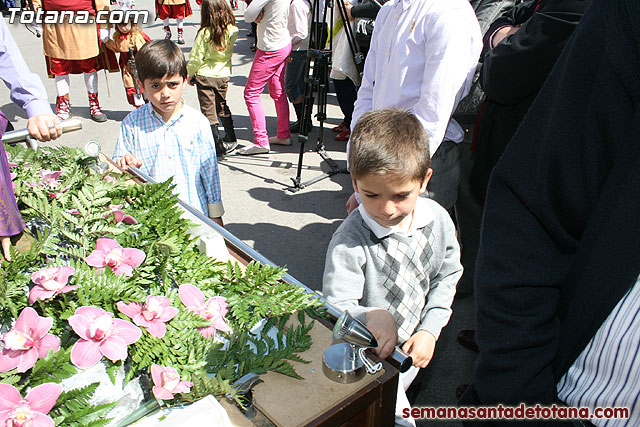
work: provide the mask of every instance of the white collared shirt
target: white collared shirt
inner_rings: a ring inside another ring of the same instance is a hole
[[[129,153],[143,162],[140,170],[152,177],[157,182],[163,182],[173,177],[175,186],[174,192],[183,201],[213,218],[222,216],[224,210],[222,205],[219,173],[213,138],[208,120],[201,112],[187,105],[183,102],[182,106],[166,123],[153,108],[151,103],[146,104],[128,114],[121,123],[119,135],[113,156],[114,161]]]
[[[408,230],[404,229],[399,226],[387,227],[379,224],[366,210],[363,204],[358,205],[359,211],[367,227],[375,234],[378,239],[381,239],[389,235],[396,233],[407,236],[411,236],[434,220],[435,216],[429,205],[428,200],[418,196],[416,203],[413,213],[412,212],[413,217]]]
[[[370,48],[365,64],[364,74],[353,114],[352,129],[363,114],[368,111],[389,107],[408,109],[418,117],[430,137],[430,153],[432,157],[444,138],[457,142],[462,141],[464,133],[459,124],[450,118],[460,100],[468,93],[482,47],[481,31],[472,7],[467,0],[391,0],[382,7],[378,14]]]
[[[308,0],[292,0],[289,9],[288,28],[292,41],[292,51],[304,51],[308,49],[310,32],[311,18],[311,5]]]
[[[260,50],[269,52],[279,50],[287,46],[292,41],[288,29],[288,21],[290,0],[253,0],[244,13],[244,18],[246,22],[252,22],[257,18],[261,11],[265,11],[263,17],[257,25],[257,46]]]

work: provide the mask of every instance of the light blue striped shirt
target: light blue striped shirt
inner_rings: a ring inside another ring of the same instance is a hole
[[[590,419],[597,426],[635,426],[640,425],[640,346],[640,278],[638,278],[634,286],[618,303],[598,330],[587,346],[559,382],[557,388],[559,399],[571,407],[588,407],[593,411],[597,407],[627,407],[630,415],[628,419]]]
[[[224,211],[222,205],[219,174],[213,138],[208,119],[198,111],[185,104],[167,123],[153,109],[150,102],[126,115],[121,125],[119,136],[113,156],[114,161],[128,153],[142,161],[141,170],[158,182],[162,182],[174,176],[175,192],[181,200],[200,210],[211,217],[221,217]]]

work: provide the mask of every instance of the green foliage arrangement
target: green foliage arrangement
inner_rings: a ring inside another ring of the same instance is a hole
[[[83,369],[86,362],[80,348],[99,341],[103,317],[91,324],[91,339],[79,335],[76,326],[88,307],[113,317],[106,329],[126,324],[128,333],[139,330],[139,338],[127,345],[125,358],[111,361],[107,350],[101,358],[113,382],[118,370],[124,369],[126,381],[143,376],[150,385],[153,369],[175,368],[181,384],[189,385],[162,399],[169,405],[189,403],[209,394],[230,396],[239,400],[232,384],[245,374],[273,371],[300,379],[290,361],[305,362],[298,354],[310,348],[311,313],[316,313],[321,303],[298,287],[281,281],[284,269],[251,263],[244,269],[234,262],[222,263],[198,253],[196,238],[188,233],[194,224],[182,217],[171,182],[130,186],[122,175],[96,173],[82,151],[65,147],[42,148],[37,152],[17,146],[7,148],[15,167],[15,193],[28,232],[34,239],[29,249],[12,252],[13,262],[3,261],[0,267],[0,319],[5,347],[0,356],[0,370],[16,344],[7,345],[6,333],[25,310],[33,309],[41,319],[52,319],[48,333],[59,339],[59,348],[53,346],[30,367],[19,366],[0,373],[0,382],[15,387],[22,395],[43,383],[60,383]],[[99,383],[61,392],[49,415],[58,426],[100,426],[109,424],[109,412],[115,403],[95,405],[89,403]],[[64,281],[44,275],[54,267],[69,272],[66,283],[56,282],[56,292],[51,296],[52,280]],[[169,320],[150,320],[150,316],[161,312],[173,314]],[[143,254],[140,262],[127,261],[127,253]],[[114,252],[99,252],[101,242],[109,242]],[[142,313],[137,318],[129,312],[134,305]],[[299,319],[293,326],[287,322],[294,312]],[[265,324],[258,332],[251,329],[261,320]],[[95,260],[102,253],[103,264],[96,269]],[[145,326],[146,320],[159,323],[163,326]],[[194,304],[194,295],[205,297]],[[146,390],[148,401],[153,399],[150,390]]]

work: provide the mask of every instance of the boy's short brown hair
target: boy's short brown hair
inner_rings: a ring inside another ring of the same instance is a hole
[[[429,151],[428,136],[419,120],[410,112],[394,108],[387,108],[365,113],[357,123],[351,135],[349,153],[349,164],[351,176],[355,179],[371,174],[376,175],[393,174],[405,178],[419,181],[423,181],[431,165]]]
[[[183,53],[176,43],[167,39],[152,40],[144,44],[137,53],[135,57],[136,66],[139,80],[143,82],[147,79],[152,79],[161,78],[165,76],[173,76],[178,74],[185,80],[187,76],[187,64]]]

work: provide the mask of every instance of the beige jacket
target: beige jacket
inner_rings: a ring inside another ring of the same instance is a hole
[[[46,56],[60,59],[77,60],[88,59],[97,56],[99,52],[98,37],[98,24],[50,24],[44,23],[42,34],[44,52]],[[96,10],[109,10],[109,0],[95,0]],[[42,7],[44,1],[46,10],[46,0],[33,0],[33,5],[36,10]]]

